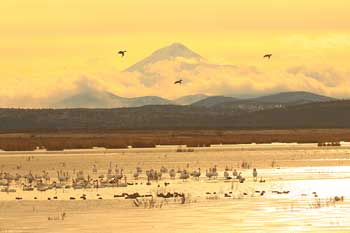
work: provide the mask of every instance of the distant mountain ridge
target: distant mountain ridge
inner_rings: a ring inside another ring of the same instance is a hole
[[[195,106],[208,107],[231,108],[239,107],[240,108],[244,108],[244,106],[250,107],[254,106],[258,109],[263,109],[268,108],[279,107],[287,105],[298,104],[302,104],[316,102],[320,102],[333,101],[337,99],[320,95],[309,92],[299,91],[293,92],[283,92],[275,94],[267,95],[259,97],[245,99],[241,99],[232,97],[222,96],[211,96],[196,102],[191,105]]]
[[[282,92],[275,94],[268,95],[260,97],[255,98],[251,99],[258,102],[264,102],[285,103],[290,103],[294,102],[299,103],[323,102],[337,100],[334,98],[317,94],[309,92],[301,91],[292,91],[290,92]]]
[[[174,100],[172,101],[175,103],[181,105],[189,105],[202,100],[208,98],[208,96],[203,94],[198,94],[194,95],[190,95],[181,97]]]
[[[219,104],[234,102],[239,100],[238,98],[222,96],[211,96],[201,100],[191,104],[193,105],[191,106],[202,107],[212,107]]]
[[[244,108],[244,106],[253,109],[262,109],[301,104],[316,102],[324,102],[337,100],[334,98],[320,95],[308,92],[285,92],[248,99],[242,99],[224,96],[209,96],[202,94],[184,96],[173,100],[171,100],[156,96],[145,96],[129,98],[121,97],[109,92],[98,90],[89,90],[78,93],[63,99],[51,105],[54,108],[109,108],[132,107],[137,107],[149,105],[191,105],[197,107],[203,107],[210,108],[215,107],[223,109],[224,108]]]
[[[89,90],[88,92],[84,92],[73,95],[53,104],[57,108],[109,108],[132,107],[137,107],[147,105],[160,105],[175,104],[171,101],[157,96],[145,96],[141,97],[127,98],[121,97],[109,92],[94,90],[93,91]]]

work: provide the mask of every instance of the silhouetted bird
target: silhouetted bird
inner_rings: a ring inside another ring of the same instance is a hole
[[[124,56],[127,51],[123,50],[125,51],[119,51],[118,54],[121,54],[121,57],[125,57]]]
[[[175,80],[174,84],[182,84],[183,80],[181,79],[176,81]]]
[[[268,58],[269,60],[272,56],[272,54],[266,54],[262,57],[264,58]]]

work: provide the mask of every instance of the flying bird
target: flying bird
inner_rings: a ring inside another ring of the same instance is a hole
[[[121,54],[121,57],[125,57],[124,56],[127,51],[123,50],[125,51],[119,51],[118,54]]]
[[[182,81],[184,80],[181,79],[176,81],[175,80],[174,84],[182,84]]]
[[[268,58],[269,60],[272,56],[272,54],[266,54],[262,57],[264,58]]]

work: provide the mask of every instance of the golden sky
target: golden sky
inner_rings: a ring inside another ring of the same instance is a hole
[[[120,95],[135,96],[146,94],[162,95],[166,97],[177,97],[176,93],[159,92],[140,86],[126,90],[120,82],[120,71],[149,55],[155,50],[175,42],[180,42],[207,59],[210,63],[244,66],[252,66],[262,70],[265,75],[270,74],[280,78],[291,69],[302,66],[308,73],[319,72],[321,76],[325,73],[333,79],[332,72],[342,81],[332,86],[299,85],[295,83],[285,89],[300,88],[340,97],[350,97],[350,92],[344,85],[348,83],[350,52],[350,0],[181,0],[172,1],[164,0],[2,0],[0,10],[0,87],[0,96],[16,97],[21,95],[35,97],[40,97],[74,87],[76,80],[85,77],[101,81],[113,91]],[[257,88],[257,84],[246,91],[266,92],[279,89],[277,83],[274,88]],[[267,64],[261,61],[262,54],[269,52],[273,53],[273,61]],[[119,59],[115,52],[120,49],[128,50],[127,55],[124,59]],[[192,94],[202,90],[187,88],[182,94]],[[207,94],[220,94],[220,89],[206,89]],[[270,80],[269,86],[274,86],[274,80]],[[220,76],[215,82],[220,82]]]

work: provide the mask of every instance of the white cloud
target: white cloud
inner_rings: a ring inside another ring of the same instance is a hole
[[[23,85],[15,85],[14,80],[7,80],[7,89],[2,85],[0,107],[45,107],[63,98],[80,92],[92,90],[105,90],[124,97],[132,97],[150,95],[155,95],[167,98],[175,98],[187,95],[201,93],[209,95],[227,95],[239,97],[255,96],[285,91],[308,91],[341,98],[350,98],[350,92],[349,71],[337,69],[331,66],[326,68],[299,66],[282,69],[259,68],[250,66],[217,65],[202,61],[188,61],[181,59],[164,60],[145,66],[145,73],[133,72],[106,72],[99,75],[94,74],[76,75],[59,79],[53,79],[45,85],[41,82],[19,81]],[[184,80],[183,85],[173,85],[174,81],[180,78]],[[31,89],[23,88],[30,85]],[[23,89],[22,94],[19,89]]]

